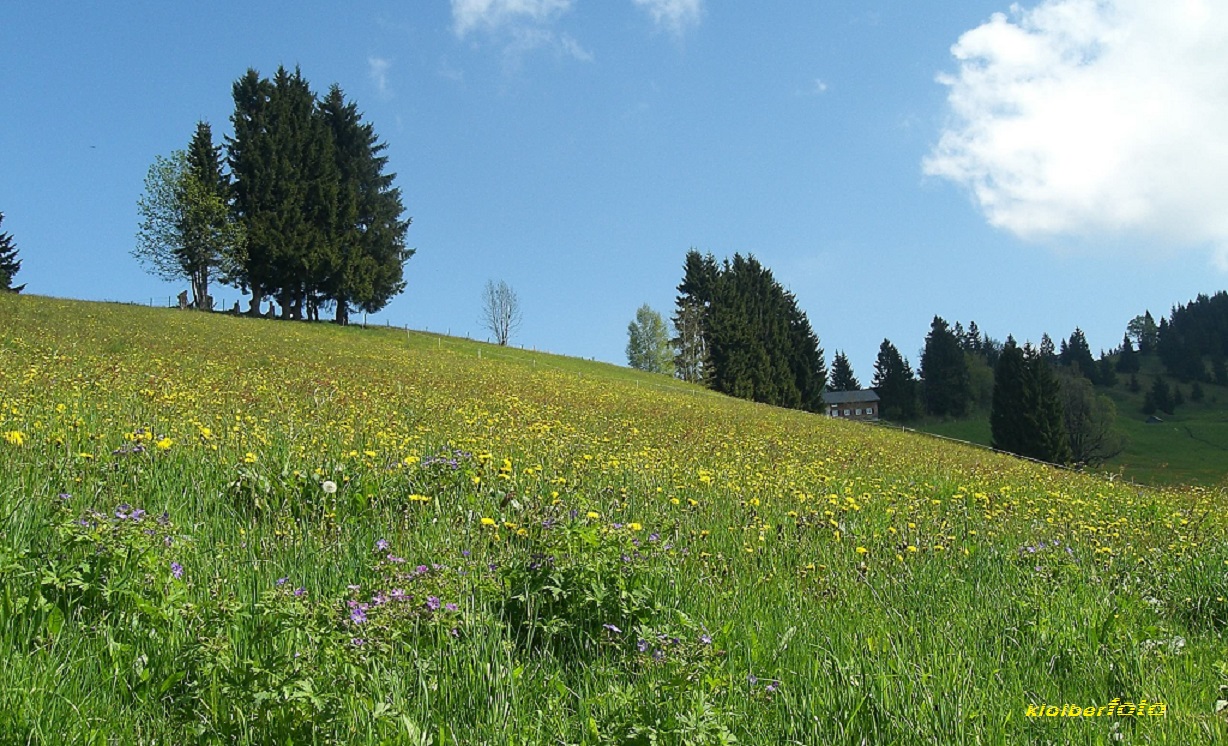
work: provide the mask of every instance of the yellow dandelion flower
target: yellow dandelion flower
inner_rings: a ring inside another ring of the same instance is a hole
[[[599,519],[600,515],[594,511],[588,511],[585,517],[591,520]]]
[[[25,439],[24,433],[15,430],[13,431],[7,431],[2,435],[5,441],[12,445],[20,446],[24,445]]]
[[[487,517],[482,517],[480,523],[484,526],[489,526],[493,527],[496,526],[496,522],[494,519]]]
[[[158,450],[167,450],[173,445],[174,441],[169,437],[164,437],[155,443],[155,445]]]
[[[868,549],[862,546],[858,546],[856,549],[856,552],[863,555],[867,553],[868,553]]]
[[[634,532],[642,531],[642,525],[637,522],[632,522],[627,524],[628,529]]]

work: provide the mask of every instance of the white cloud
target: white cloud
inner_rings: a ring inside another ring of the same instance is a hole
[[[455,33],[460,37],[478,28],[494,30],[511,25],[527,24],[532,25],[543,25],[551,22],[571,8],[574,0],[451,0]]]
[[[369,76],[375,84],[378,92],[381,97],[387,97],[391,94],[388,85],[388,73],[391,67],[391,60],[372,56],[368,58],[369,72]]]
[[[658,26],[665,28],[679,35],[686,27],[699,24],[703,9],[703,0],[633,0],[634,4],[646,10]]]
[[[1228,4],[1218,0],[1048,0],[1029,10],[1013,4],[1009,15],[995,14],[988,22],[963,34],[951,50],[959,66],[957,73],[938,77],[949,89],[950,123],[923,163],[924,172],[967,186],[990,223],[1026,238],[1136,236],[1169,248],[1213,246],[1221,263],[1228,268],[1228,211],[1222,201],[1228,190],[1228,139],[1223,134],[1228,108]]]

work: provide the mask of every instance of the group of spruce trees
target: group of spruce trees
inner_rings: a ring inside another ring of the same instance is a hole
[[[404,246],[407,227],[400,191],[393,184],[395,174],[385,173],[385,146],[336,84],[320,99],[297,69],[291,73],[282,66],[270,80],[251,69],[233,84],[233,135],[225,139],[225,151],[214,143],[208,123],[200,123],[187,151],[155,163],[140,207],[144,217],[136,254],[161,276],[186,276],[191,282],[196,306],[212,307],[207,288],[211,277],[251,294],[250,314],[258,314],[265,299],[276,300],[283,318],[318,320],[320,308],[334,307],[336,322],[345,324],[351,311],[376,312],[404,288],[403,265],[414,252]]]
[[[818,339],[792,293],[786,291],[754,257],[737,255],[718,264],[714,257],[694,250],[687,253],[673,320],[678,337],[674,338],[676,375],[687,380],[706,383],[710,388],[733,396],[789,408],[820,412],[827,378],[823,355]]]
[[[384,174],[386,145],[378,140],[371,125],[363,122],[355,104],[347,101],[336,84],[319,100],[297,69],[291,73],[280,67],[271,81],[250,70],[234,84],[233,137],[227,141],[235,211],[243,225],[246,237],[245,260],[240,282],[252,295],[252,312],[257,312],[264,296],[275,297],[285,318],[315,317],[321,304],[334,303],[338,323],[346,323],[351,307],[370,313],[377,311],[404,288],[403,265],[414,252],[404,246],[409,221],[404,219],[400,191],[392,185],[394,174]]]

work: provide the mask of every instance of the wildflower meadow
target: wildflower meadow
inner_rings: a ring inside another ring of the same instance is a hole
[[[0,744],[1181,744],[1228,743],[1228,553],[1225,493],[1205,488],[1155,489],[1047,467],[910,433],[731,400],[671,379],[611,366],[404,330],[348,328],[0,294]]]

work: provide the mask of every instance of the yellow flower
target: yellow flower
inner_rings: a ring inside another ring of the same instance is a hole
[[[868,553],[868,549],[862,546],[858,546],[855,551],[859,554],[864,554]]]
[[[154,444],[158,450],[167,450],[173,445],[174,441],[169,437],[164,437]]]
[[[496,526],[496,522],[494,519],[487,517],[482,517],[480,523],[485,526],[489,526],[493,527]]]
[[[637,522],[632,522],[627,524],[628,527],[631,531],[636,532],[642,530],[642,525]]]
[[[588,511],[585,517],[591,520],[599,519],[600,515],[594,511]]]
[[[20,431],[6,431],[3,435],[5,441],[12,445],[19,446],[24,445],[25,439],[25,435]]]
[[[244,458],[244,463],[254,463],[258,460],[255,454],[251,452],[247,452]]]

